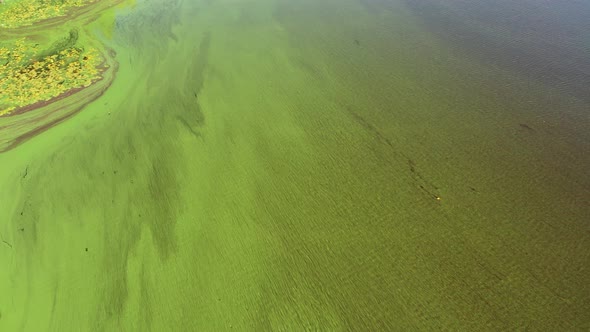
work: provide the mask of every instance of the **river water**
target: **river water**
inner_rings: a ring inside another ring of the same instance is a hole
[[[590,6],[587,2],[513,1],[309,0],[138,0],[135,4],[105,11],[102,18],[84,28],[117,54],[120,69],[110,90],[74,117],[0,156],[0,331],[85,330],[125,331],[324,330],[587,330],[590,326],[590,290],[587,267],[590,257],[590,97]]]

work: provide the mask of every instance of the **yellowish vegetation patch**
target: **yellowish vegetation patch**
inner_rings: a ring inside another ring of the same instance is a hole
[[[76,7],[82,7],[97,0],[12,0],[0,5],[0,27],[9,28],[14,28],[29,25],[42,20],[66,15],[69,10]]]
[[[96,49],[90,48],[85,50],[74,47],[70,47],[53,54],[42,57],[35,55],[39,52],[36,46],[27,45],[25,39],[20,39],[9,47],[0,47],[0,107],[0,116],[8,114],[15,109],[42,101],[46,101],[58,96],[72,89],[88,86],[101,77],[97,67],[103,60]]]

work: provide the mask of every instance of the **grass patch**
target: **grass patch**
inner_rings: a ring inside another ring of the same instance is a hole
[[[97,49],[90,47],[84,48],[76,45],[77,33],[72,31],[66,41],[71,41],[56,43],[57,47],[49,50],[41,50],[37,44],[25,38],[8,43],[0,44],[0,89],[3,93],[0,97],[0,116],[9,114],[15,109],[42,101],[49,100],[75,88],[87,87],[101,77],[97,67],[103,60]]]
[[[84,6],[95,1],[89,0],[14,0],[10,1],[8,0],[0,4],[0,27],[9,28],[16,28],[31,25],[37,22],[51,18],[65,16],[71,9]]]

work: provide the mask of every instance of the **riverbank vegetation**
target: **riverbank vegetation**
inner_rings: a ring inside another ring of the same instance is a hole
[[[77,7],[83,7],[98,0],[6,0],[0,4],[0,28],[14,28],[31,25],[37,22],[56,17],[64,16],[71,10]]]
[[[0,92],[0,116],[7,115],[16,109],[43,101],[47,101],[70,90],[88,86],[101,77],[97,66],[103,61],[102,57],[96,49],[91,47],[81,47],[75,44],[65,44],[59,48],[48,51],[39,49],[39,45],[25,38],[21,38],[11,43],[0,44]]]

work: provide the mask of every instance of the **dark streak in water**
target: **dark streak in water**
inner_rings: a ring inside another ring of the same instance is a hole
[[[394,148],[394,147],[390,140],[386,137],[375,127],[371,124],[366,121],[365,119],[349,108],[348,110],[351,115],[352,115],[354,119],[366,129],[371,132],[381,141],[388,145],[389,147]]]
[[[187,101],[186,98],[180,97],[183,99],[181,104],[179,105],[181,114],[177,115],[176,117],[180,122],[193,136],[198,137],[203,136],[194,128],[203,126],[205,120],[199,104],[199,95],[204,86],[205,74],[208,64],[208,60],[210,44],[210,33],[206,33],[199,46],[197,56],[188,74],[187,83],[193,92],[192,95],[197,99],[196,102],[192,101]],[[185,96],[189,95],[191,91],[187,91]]]
[[[439,188],[421,174],[418,170],[413,160],[408,157],[404,152],[396,151],[394,146],[390,139],[389,139],[374,126],[361,116],[350,108],[347,108],[348,111],[357,123],[358,123],[368,131],[372,133],[377,139],[388,146],[397,154],[406,159],[413,179],[417,186],[429,196],[436,200],[440,200],[440,196],[436,192]]]
[[[193,129],[191,125],[182,117],[181,116],[177,116],[177,118],[180,122],[191,134],[197,138],[201,138],[201,134]]]
[[[1,239],[3,243],[12,249],[13,248],[12,244],[11,244],[5,240],[4,239],[0,234],[0,239]]]
[[[526,124],[522,123],[520,123],[519,126],[524,129],[531,131],[535,131],[534,129]]]

